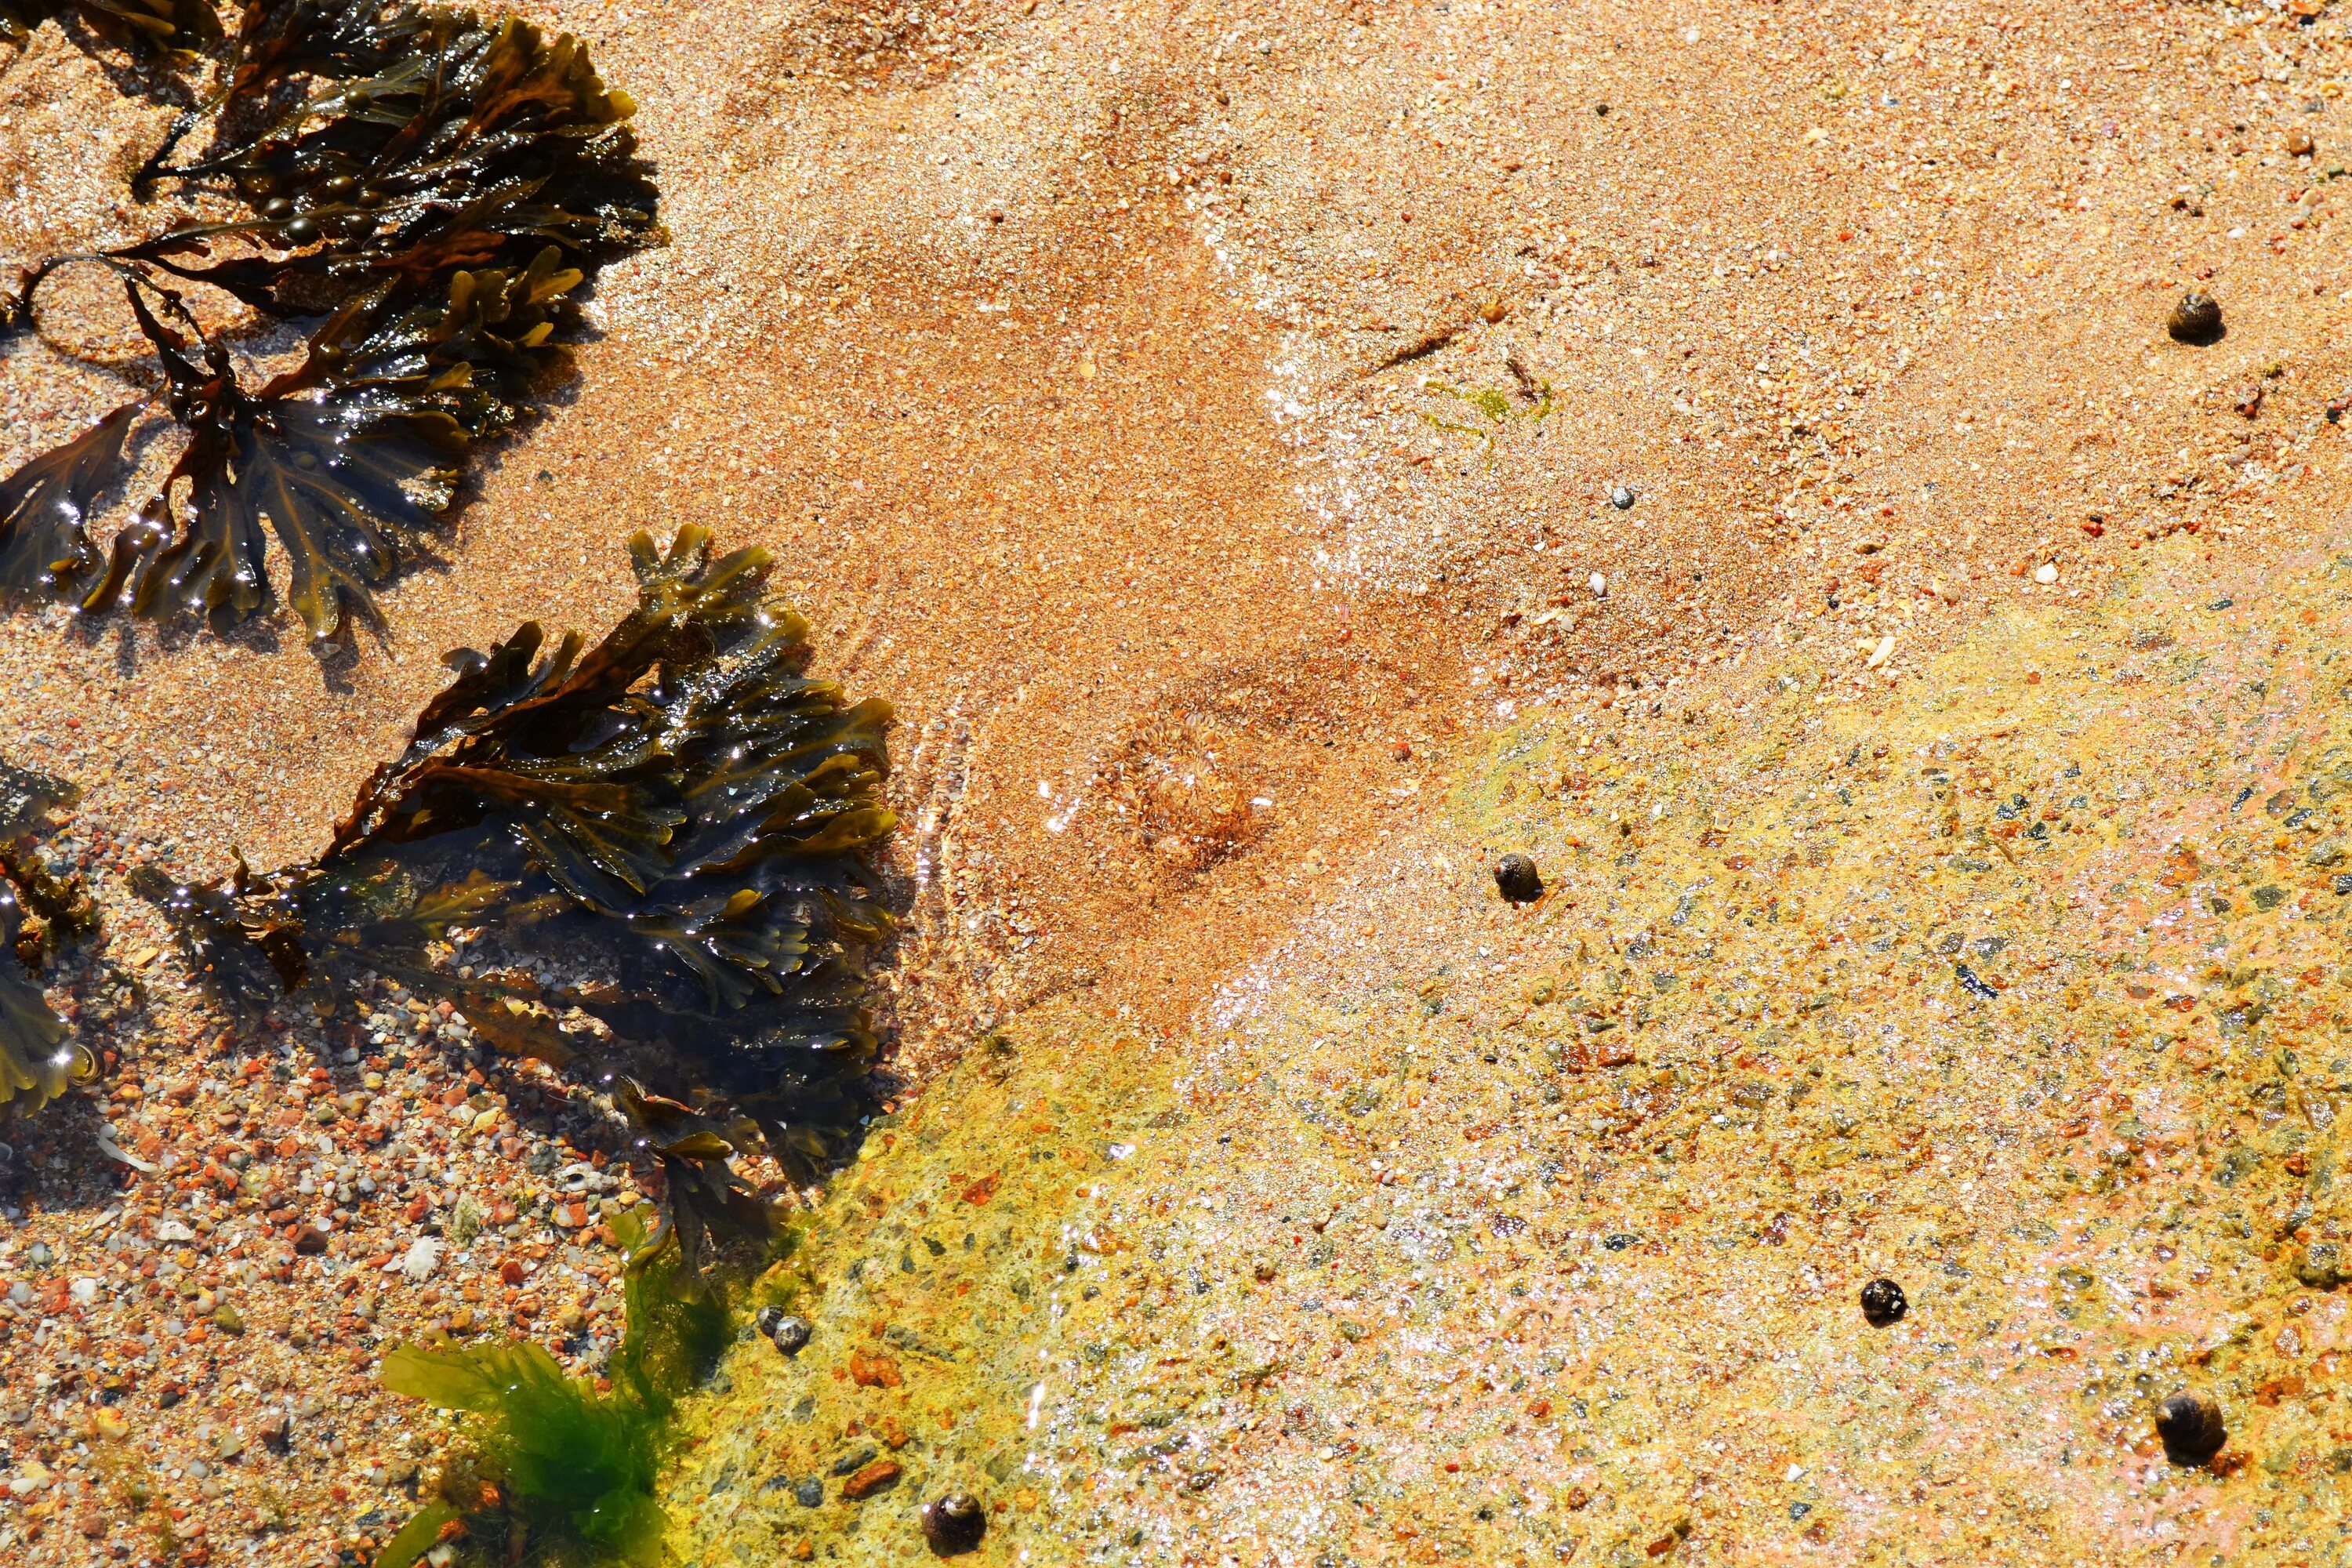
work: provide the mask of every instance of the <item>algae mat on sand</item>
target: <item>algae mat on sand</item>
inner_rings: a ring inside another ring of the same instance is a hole
[[[2335,1402],[2348,1248],[2335,1119],[2352,1076],[2343,1029],[2352,757],[2345,547],[2232,582],[2184,538],[2156,547],[2116,593],[2004,611],[1880,706],[1836,701],[1801,667],[1752,670],[1729,710],[1689,711],[1639,743],[1533,712],[1468,773],[1427,841],[1382,855],[1192,1037],[1148,1042],[1060,1005],[1015,1022],[873,1137],[793,1264],[815,1338],[793,1361],[748,1336],[688,1415],[664,1496],[684,1561],[887,1560],[922,1554],[918,1504],[961,1488],[992,1509],[980,1560],[1297,1563],[1476,1561],[2331,1561],[2340,1546],[2352,1420]],[[2219,1400],[2230,1442],[2210,1468],[2169,1465],[2152,1436],[2153,1403],[2182,1386]],[[1503,905],[1484,868],[1514,847],[1533,852],[1551,885],[1539,905]],[[1909,1315],[1873,1329],[1857,1291],[1879,1274],[1904,1286]]]

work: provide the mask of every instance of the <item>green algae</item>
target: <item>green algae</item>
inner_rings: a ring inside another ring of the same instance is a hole
[[[1435,428],[1478,438],[1490,450],[1497,432],[1515,422],[1540,425],[1552,410],[1555,402],[1549,383],[1524,382],[1522,401],[1499,389],[1486,386],[1465,391],[1432,376],[1422,381],[1422,391],[1453,400],[1484,417],[1485,425],[1467,423],[1423,409],[1419,417]]]
[[[729,1314],[722,1296],[686,1269],[676,1248],[647,1238],[636,1215],[624,1214],[614,1225],[623,1245],[634,1252],[625,1287],[627,1330],[604,1380],[569,1377],[543,1347],[525,1342],[399,1347],[385,1356],[381,1375],[387,1389],[475,1418],[436,1484],[436,1497],[377,1556],[377,1568],[405,1568],[444,1540],[461,1545],[467,1557],[509,1564],[653,1563],[660,1561],[665,1519],[652,1491],[667,1423],[679,1396],[708,1372],[726,1337]]]

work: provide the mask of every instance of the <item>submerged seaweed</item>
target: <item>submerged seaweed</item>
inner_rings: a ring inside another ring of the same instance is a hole
[[[125,438],[149,405],[136,401],[0,482],[0,601],[45,595],[98,614],[125,602],[142,616],[203,616],[230,624],[261,611],[278,594],[267,563],[273,538],[288,562],[287,600],[316,638],[334,635],[347,608],[377,619],[373,589],[395,576],[453,509],[468,446],[511,425],[570,362],[559,340],[575,331],[587,269],[656,238],[654,189],[636,162],[628,95],[604,88],[576,38],[549,38],[526,21],[381,0],[248,0],[213,97],[182,117],[137,183],[164,179],[243,205],[249,216],[187,225],[104,255],[53,258],[28,279],[16,315],[29,321],[35,291],[59,267],[95,263],[117,272],[162,370],[162,405],[190,437],[162,487],[102,556],[88,528],[96,498],[126,476]],[[310,321],[299,365],[248,386],[224,342],[200,327],[172,280],[218,287],[270,318]],[[186,163],[169,160],[186,134],[209,121],[215,147]],[[175,5],[179,0],[118,0],[111,10]]]
[[[725,1343],[728,1310],[717,1292],[682,1268],[677,1254],[654,1243],[627,1277],[625,1336],[610,1366],[608,1393],[583,1378],[567,1377],[545,1348],[524,1342],[398,1348],[384,1357],[381,1377],[390,1390],[475,1416],[467,1436],[437,1480],[435,1499],[383,1549],[376,1568],[407,1568],[443,1539],[491,1544],[493,1560],[508,1563],[657,1563],[665,1519],[653,1496],[661,1428],[679,1396],[706,1373]],[[635,1215],[614,1222],[625,1246],[647,1243]]]
[[[53,808],[74,804],[79,791],[66,782],[0,763],[0,946],[8,952],[0,957],[0,1106],[20,1101],[25,1110],[37,1110],[95,1070],[89,1051],[71,1043],[66,1024],[49,1008],[35,976],[63,944],[88,935],[96,926],[95,909],[79,879],[59,877],[48,869],[32,846]]]
[[[656,1047],[651,1074],[686,1085],[669,1100],[622,1081],[614,1097],[666,1169],[680,1244],[697,1263],[711,1233],[761,1234],[763,1213],[726,1171],[726,1157],[763,1135],[772,1152],[803,1163],[826,1156],[859,1110],[856,1089],[876,1045],[856,997],[864,954],[892,925],[866,855],[895,825],[881,799],[889,707],[805,676],[805,623],[766,591],[771,559],[756,548],[713,556],[707,530],[685,527],[664,555],[643,532],[631,544],[641,592],[635,610],[593,648],[572,632],[551,647],[534,622],[489,651],[450,655],[457,678],[421,712],[410,747],[371,776],[319,859],[262,875],[240,864],[225,885],[141,887],[178,911],[196,963],[223,990],[259,1002],[311,985],[338,990],[370,970],[449,1002],[483,1035],[509,1051],[548,1058]],[[686,1100],[719,1096],[734,1109],[722,1116]]]
[[[111,41],[136,51],[186,55],[223,37],[217,13],[209,0],[0,0],[0,37],[22,44],[34,27],[55,16],[73,16]]]

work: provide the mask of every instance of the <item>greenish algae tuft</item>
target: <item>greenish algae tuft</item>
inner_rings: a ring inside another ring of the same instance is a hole
[[[404,1568],[446,1540],[469,1561],[546,1563],[658,1563],[665,1521],[653,1489],[667,1425],[678,1397],[709,1372],[730,1331],[728,1308],[715,1289],[686,1269],[675,1246],[656,1246],[654,1256],[635,1258],[625,1284],[628,1331],[604,1381],[568,1377],[545,1348],[523,1341],[401,1347],[385,1356],[381,1377],[392,1391],[477,1418],[437,1479],[435,1499],[383,1549],[376,1568]],[[643,1222],[632,1213],[614,1222],[625,1247],[645,1245]]]

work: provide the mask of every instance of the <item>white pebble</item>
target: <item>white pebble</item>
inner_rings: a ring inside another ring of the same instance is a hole
[[[420,1237],[410,1247],[399,1263],[400,1268],[411,1281],[420,1283],[431,1277],[440,1260],[443,1249],[441,1243],[432,1237]]]
[[[2032,576],[2037,584],[2046,586],[2057,583],[2059,573],[2054,563],[2046,563],[2036,568]]]
[[[1607,593],[1607,579],[1602,573],[1596,571],[1591,574],[1589,580],[1590,590],[1597,597],[1605,597]]]

